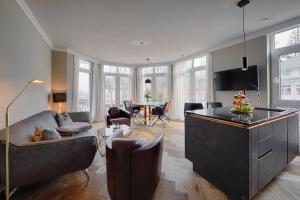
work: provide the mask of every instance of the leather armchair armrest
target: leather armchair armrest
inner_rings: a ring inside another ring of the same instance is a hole
[[[120,115],[123,117],[125,117],[129,119],[130,119],[131,115],[131,113],[127,111],[120,109],[119,112],[120,110]]]
[[[73,121],[76,122],[91,122],[90,113],[91,112],[68,112],[68,113]]]

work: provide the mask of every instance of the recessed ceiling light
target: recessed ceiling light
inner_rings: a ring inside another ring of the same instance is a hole
[[[269,22],[270,20],[270,18],[266,17],[264,18],[262,18],[261,21],[264,22]]]
[[[135,41],[131,41],[130,44],[137,46],[142,47],[149,45],[151,43],[149,41],[139,40],[133,40]]]

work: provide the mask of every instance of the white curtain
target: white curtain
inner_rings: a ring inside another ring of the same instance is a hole
[[[72,110],[73,112],[77,112],[78,110],[78,84],[79,68],[79,56],[75,55],[74,54],[74,59],[73,64],[74,62],[73,68],[74,66],[73,73],[73,87],[72,104]]]
[[[207,87],[208,85],[207,90],[207,101],[210,102],[210,101],[214,101],[214,97],[213,84],[213,78],[212,61],[212,56],[210,52],[208,55],[207,53]]]
[[[183,90],[189,88],[183,88],[183,81],[184,67],[184,63],[182,62],[178,63],[177,62],[173,68],[173,99],[174,103],[173,105],[171,117],[174,119],[177,119],[184,120],[184,103]]]
[[[104,109],[105,111],[104,104],[104,83],[103,66],[99,64],[95,63],[93,64],[92,79],[91,98],[91,118],[92,122],[96,121],[100,121],[104,119]]]
[[[143,86],[144,86],[143,82],[142,67],[138,67],[137,70],[137,81],[136,79],[137,85],[137,91],[136,89],[137,93],[136,91],[137,102],[142,102],[144,101]]]

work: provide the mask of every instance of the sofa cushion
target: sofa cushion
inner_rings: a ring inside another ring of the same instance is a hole
[[[59,133],[55,130],[51,130],[43,129],[41,140],[43,141],[46,140],[61,139],[61,137]]]
[[[120,112],[118,107],[112,107],[108,110],[108,114],[109,114],[111,118],[115,118],[119,117],[119,114]]]
[[[69,114],[64,112],[65,113],[58,114],[58,122],[59,126],[63,126],[65,125],[72,124],[74,123],[71,118]]]
[[[40,127],[36,127],[35,129],[35,133],[33,137],[32,136],[32,141],[35,142],[43,141],[46,140],[61,139],[61,137],[59,133],[55,130],[50,130],[44,129]]]
[[[74,122],[71,124],[66,124],[56,129],[61,135],[66,136],[72,136],[72,135],[87,131],[88,130],[92,128],[92,127],[89,123],[85,122]]]

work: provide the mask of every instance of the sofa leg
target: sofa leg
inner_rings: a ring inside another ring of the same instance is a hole
[[[88,169],[83,169],[85,170],[81,170],[85,175],[87,177],[88,183],[90,179],[90,178]]]

